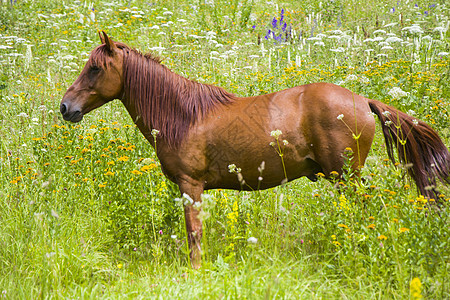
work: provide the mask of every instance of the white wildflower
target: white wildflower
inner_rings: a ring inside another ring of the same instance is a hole
[[[141,165],[149,165],[154,162],[154,160],[150,158],[146,158],[141,161]]]
[[[229,172],[232,173],[239,173],[241,172],[241,168],[236,167],[236,165],[235,164],[232,164],[228,165]]]
[[[202,206],[203,203],[199,201],[197,203],[196,201],[193,205],[194,208],[198,209],[198,210],[202,208],[203,204]]]
[[[95,21],[95,14],[92,10],[90,13],[90,16],[89,16],[92,22],[94,23]]]
[[[392,121],[388,120],[386,121],[385,122],[385,126],[390,126],[392,123]]]
[[[449,55],[449,52],[440,52],[436,55],[439,56],[445,56]]]
[[[441,32],[445,32],[448,30],[444,27],[440,26],[435,28],[434,27],[433,31]]]
[[[388,96],[389,95],[395,99],[400,99],[400,98],[408,96],[409,93],[402,90],[402,89],[398,87],[394,87],[388,92]]]
[[[156,137],[160,132],[160,131],[156,129],[153,129],[151,130],[151,134],[155,139]]]
[[[435,28],[434,28],[433,32],[439,32],[441,40],[442,39],[444,39],[444,33],[446,33],[447,29],[443,27],[437,27]]]
[[[286,140],[281,141],[283,142],[283,146],[284,144],[285,146],[289,144],[290,143]]]
[[[77,22],[78,22],[82,24],[84,23],[84,15],[82,14],[78,14],[78,18]]]
[[[21,113],[16,116],[23,118],[28,118],[29,117],[28,114],[27,114],[24,112]]]
[[[27,45],[27,47],[25,57],[25,69],[28,69],[30,65],[31,64],[33,59],[31,47],[33,46],[31,45]]]
[[[391,27],[397,25],[397,22],[392,22],[394,23],[390,23],[383,26],[384,28],[389,27]]]
[[[278,129],[277,130],[271,131],[270,135],[273,137],[275,137],[277,140],[278,138],[282,133],[282,131]]]
[[[264,171],[265,167],[265,161],[262,161],[259,167],[258,168],[259,173],[262,173]]]
[[[341,114],[337,116],[337,118],[338,120],[342,120],[344,116],[345,115]]]
[[[334,39],[339,40],[343,37],[335,35],[328,36],[329,39]]]
[[[412,120],[413,124],[417,126],[419,123],[417,119],[414,119]]]
[[[389,43],[399,42],[403,42],[404,41],[400,38],[392,36],[393,37],[388,37],[385,41]]]
[[[256,239],[258,238],[253,237],[249,237],[247,240],[249,243],[256,244],[258,240]]]
[[[353,74],[349,74],[346,78],[345,81],[348,82],[352,81],[356,81],[358,80],[358,76],[357,76]]]
[[[194,203],[193,199],[187,194],[185,193],[183,193],[182,197],[184,200],[184,205],[190,205]]]
[[[370,83],[369,77],[368,79],[366,76],[361,76],[360,80],[361,82],[366,84]]]
[[[341,53],[345,51],[346,50],[342,47],[339,47],[335,49],[330,49],[330,51],[335,52]]]
[[[411,34],[415,34],[417,33],[422,34],[423,32],[423,31],[418,24],[416,24],[412,25],[413,26],[403,28],[402,30],[408,30]]]
[[[386,117],[390,116],[392,114],[388,111],[384,111],[383,113],[382,111],[382,115]]]
[[[51,209],[51,215],[56,218],[59,219],[59,216],[57,212],[53,209]]]
[[[386,34],[386,31],[381,29],[377,30],[376,30],[372,33],[374,34],[383,33],[381,34]]]
[[[305,40],[309,41],[321,41],[321,38],[316,36],[317,37],[310,37]]]

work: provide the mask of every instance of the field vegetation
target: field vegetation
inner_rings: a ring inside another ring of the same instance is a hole
[[[450,146],[450,93],[449,26],[450,7],[447,1],[303,0],[299,1],[223,0],[83,1],[9,0],[0,4],[0,232],[0,299],[52,299],[69,298],[144,299],[149,298],[178,299],[335,299],[450,299],[450,191],[448,186],[438,186],[442,194],[438,199],[427,199],[419,195],[402,165],[389,162],[379,127],[359,184],[347,176],[330,181],[321,178],[315,183],[303,178],[270,190],[247,192],[224,190],[207,191],[204,196],[203,267],[196,271],[190,267],[183,215],[183,201],[176,186],[163,176],[155,153],[140,133],[119,101],[112,102],[89,114],[78,124],[64,122],[59,112],[59,104],[65,91],[77,77],[94,47],[99,44],[98,31],[103,29],[115,40],[162,57],[162,63],[177,73],[195,81],[219,85],[240,96],[268,93],[303,84],[322,81],[338,84],[364,96],[382,101],[426,122],[438,131],[446,145]],[[350,165],[353,154],[348,151],[346,168]]]

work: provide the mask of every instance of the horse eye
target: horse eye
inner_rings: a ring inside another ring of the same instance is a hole
[[[98,66],[93,65],[93,66],[90,67],[90,71],[95,72],[97,72],[101,70]]]

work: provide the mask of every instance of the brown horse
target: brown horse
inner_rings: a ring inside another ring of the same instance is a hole
[[[292,88],[271,94],[242,98],[235,96],[216,86],[197,83],[173,73],[150,54],[144,55],[120,42],[114,42],[103,32],[99,34],[102,44],[95,48],[80,75],[64,95],[60,108],[64,120],[79,122],[86,113],[114,99],[120,99],[143,134],[156,149],[164,174],[179,186],[181,193],[189,195],[195,202],[185,205],[185,216],[192,266],[200,267],[202,226],[197,205],[204,190],[217,188],[236,189],[265,189],[279,185],[284,181],[306,176],[314,181],[319,171],[329,178],[332,170],[341,174],[344,161],[343,154],[346,148],[351,148],[355,154],[354,171],[358,170],[364,163],[372,143],[375,131],[375,119],[371,111],[380,119],[387,147],[389,157],[394,160],[393,145],[397,147],[401,161],[411,166],[408,170],[423,195],[436,198],[437,192],[434,187],[437,179],[450,184],[450,154],[436,132],[426,124],[380,102],[357,95],[342,87],[327,83],[316,83]],[[236,167],[233,173],[228,169],[233,163]]]

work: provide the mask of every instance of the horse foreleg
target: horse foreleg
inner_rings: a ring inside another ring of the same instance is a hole
[[[196,269],[200,268],[201,264],[201,249],[202,227],[202,223],[199,218],[199,214],[201,210],[199,205],[201,202],[201,195],[203,191],[203,187],[201,184],[197,184],[187,181],[183,181],[183,183],[179,184],[181,193],[189,195],[184,198],[188,198],[184,207],[186,229],[188,237],[188,241],[190,252],[190,258],[192,267]],[[191,204],[189,197],[194,201]]]

